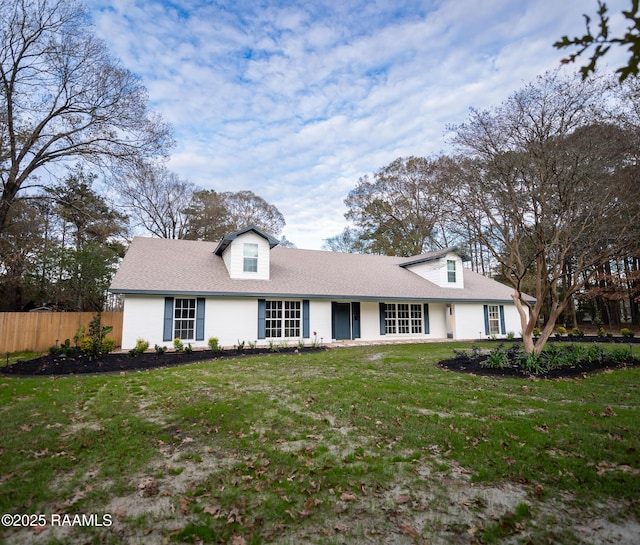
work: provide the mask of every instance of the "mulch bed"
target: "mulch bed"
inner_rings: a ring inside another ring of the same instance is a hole
[[[195,350],[189,353],[185,352],[168,352],[161,355],[154,352],[146,352],[133,357],[125,352],[104,354],[95,359],[80,355],[73,356],[57,355],[47,355],[29,360],[16,362],[0,368],[0,372],[7,375],[38,376],[64,375],[98,373],[111,373],[152,369],[180,365],[202,361],[274,353],[268,349],[261,349],[257,348],[243,351],[231,350],[225,351],[221,354],[206,350]],[[277,354],[316,351],[322,348],[282,348]]]
[[[440,367],[453,371],[478,375],[489,376],[528,378],[532,377],[553,379],[577,377],[610,369],[621,369],[640,366],[640,361],[637,360],[633,363],[621,364],[617,362],[604,359],[602,362],[585,362],[575,367],[565,367],[538,374],[532,374],[520,368],[514,366],[502,369],[498,369],[483,367],[482,364],[486,361],[488,356],[482,355],[477,357],[467,356],[459,356],[452,359],[439,362]]]

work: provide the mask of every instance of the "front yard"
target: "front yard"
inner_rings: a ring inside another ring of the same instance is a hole
[[[0,378],[0,501],[4,527],[1,535],[7,543],[248,543],[336,543],[436,544],[496,543],[633,544],[640,532],[640,369],[636,368],[565,380],[508,379],[459,374],[435,366],[469,344],[448,343],[334,349],[305,355],[269,355],[201,363],[158,370],[107,375],[52,378]]]

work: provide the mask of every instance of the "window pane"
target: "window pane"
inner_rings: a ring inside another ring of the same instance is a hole
[[[397,331],[397,326],[396,319],[397,315],[396,310],[396,304],[385,304],[385,326],[387,334],[395,334]]]
[[[398,312],[398,333],[402,334],[406,334],[410,333],[409,306],[408,304],[397,304]]]
[[[490,334],[500,334],[500,327],[499,306],[495,305],[491,305],[488,307],[489,327]]]
[[[249,243],[245,243],[243,249],[243,272],[257,272],[258,268],[258,244]]]
[[[451,283],[455,283],[456,281],[456,262],[453,260],[447,260],[447,270],[448,282]]]
[[[422,305],[418,304],[411,304],[411,333],[423,333],[422,324]]]
[[[185,340],[193,340],[194,338],[196,310],[196,299],[182,299],[176,298],[174,305],[174,338],[179,338]]]

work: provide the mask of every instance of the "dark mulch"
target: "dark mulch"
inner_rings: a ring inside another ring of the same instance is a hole
[[[620,369],[632,367],[640,367],[640,360],[636,360],[631,362],[622,364],[617,362],[605,359],[602,361],[584,362],[574,367],[565,367],[558,369],[551,370],[545,373],[537,374],[533,374],[515,366],[499,369],[487,368],[482,365],[487,359],[487,355],[481,355],[476,357],[470,356],[458,356],[452,359],[439,362],[439,366],[443,368],[458,372],[487,376],[492,376],[526,378],[534,377],[551,379],[583,376],[590,373],[600,372],[609,369]]]
[[[168,352],[161,355],[154,352],[146,352],[133,357],[126,353],[114,353],[104,354],[95,360],[83,355],[68,356],[62,355],[47,355],[29,360],[16,362],[8,366],[1,367],[0,372],[9,375],[45,376],[96,373],[109,373],[129,371],[136,371],[173,366],[209,360],[273,353],[268,349],[256,349],[242,351],[230,350],[217,353],[207,350],[195,350],[189,353],[185,352]],[[283,348],[278,353],[294,353],[300,351],[316,351],[321,348],[305,348],[301,350],[294,348]]]

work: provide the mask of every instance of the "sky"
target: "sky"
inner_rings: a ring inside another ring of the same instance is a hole
[[[563,35],[581,36],[585,30],[583,13],[596,13],[597,0],[280,0],[86,0],[98,33],[124,67],[139,75],[149,92],[150,107],[172,125],[176,142],[167,167],[200,188],[221,191],[251,190],[278,208],[287,222],[282,234],[299,248],[320,249],[324,240],[340,233],[346,227],[344,199],[362,176],[370,175],[399,157],[430,157],[449,150],[447,127],[466,121],[470,108],[492,108],[548,70],[556,69],[566,54],[551,45]],[[628,7],[627,0],[607,1],[611,12]]]

